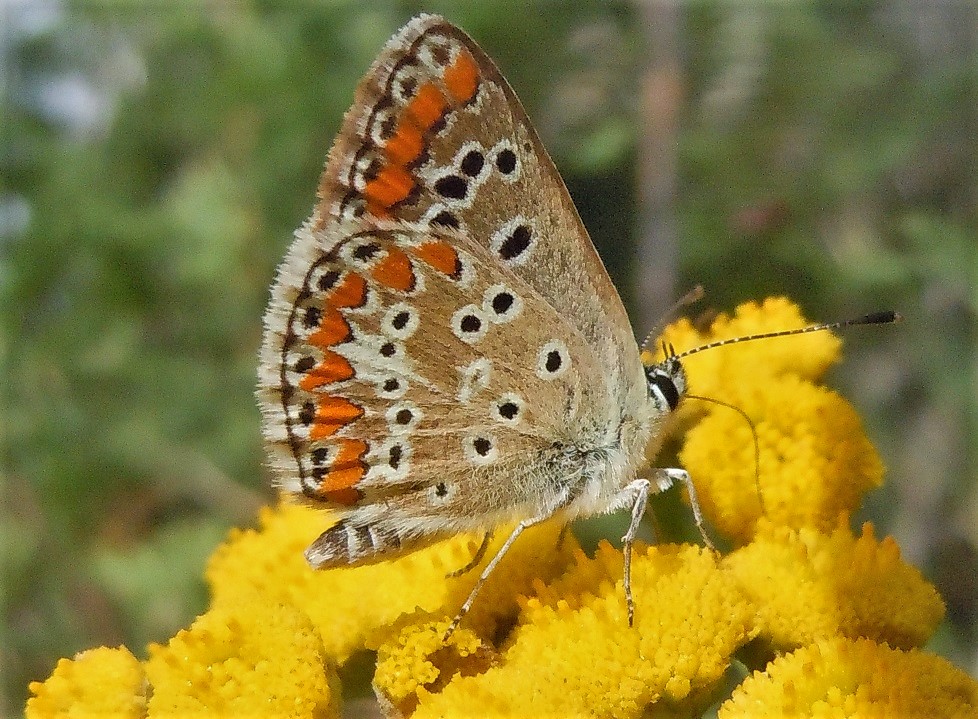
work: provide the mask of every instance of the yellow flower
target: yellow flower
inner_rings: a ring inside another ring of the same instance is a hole
[[[525,600],[517,625],[496,657],[489,647],[466,643],[467,653],[481,652],[489,667],[474,674],[462,670],[452,676],[436,670],[440,667],[455,668],[443,654],[458,651],[452,643],[446,647],[440,639],[446,624],[423,620],[410,625],[380,648],[375,688],[412,717],[491,716],[573,717],[578,716],[640,717],[653,704],[662,700],[672,705],[698,701],[723,675],[735,650],[753,636],[751,621],[755,611],[711,553],[691,545],[638,547],[631,571],[636,607],[635,627],[628,626],[622,579],[622,554],[603,542],[592,560],[578,550],[574,564],[565,575],[547,585],[537,582],[535,595]],[[402,676],[424,677],[424,682],[406,686]],[[389,665],[402,667],[400,675],[385,670]]]
[[[465,676],[483,673],[497,661],[497,655],[493,646],[465,626],[458,627],[446,641],[445,636],[451,622],[449,619],[435,619],[423,613],[415,613],[401,618],[392,628],[391,636],[380,648],[374,678],[375,693],[391,706],[399,707],[407,713],[415,708],[418,694],[444,684],[457,675]]]
[[[197,619],[189,629],[180,631],[166,646],[150,645],[150,659],[145,664],[146,677],[152,689],[147,716],[221,716],[232,717],[258,713],[269,716],[323,719],[339,716],[339,683],[335,670],[324,653],[318,633],[303,613],[294,607],[279,604],[254,594],[242,593],[235,607],[216,607]]]
[[[735,576],[741,588],[756,604],[761,635],[777,648],[790,649],[834,636],[854,638],[865,637],[903,648],[921,646],[932,634],[944,614],[944,606],[935,589],[923,579],[918,569],[901,561],[899,549],[891,537],[876,541],[870,524],[864,524],[861,537],[853,537],[846,523],[842,522],[832,533],[823,533],[811,528],[794,530],[764,522],[755,541],[724,558],[723,566]]]
[[[139,719],[146,716],[146,684],[143,669],[137,659],[125,647],[113,648],[101,647],[80,653],[73,659],[61,659],[50,677],[45,682],[32,682],[29,689],[34,696],[28,700],[25,711],[26,719],[102,717],[116,719]]]
[[[796,528],[809,526],[828,529],[835,525],[840,514],[856,510],[865,491],[882,484],[883,464],[862,429],[860,419],[849,403],[830,390],[790,375],[767,380],[750,392],[741,389],[738,406],[753,419],[759,447],[759,464],[755,463],[754,445],[749,427],[741,416],[725,407],[716,407],[687,434],[679,458],[694,480],[702,508],[716,528],[741,545],[753,536],[760,515],[772,523]]]
[[[402,615],[418,610],[454,613],[462,605],[480,571],[473,570],[459,577],[447,576],[470,562],[482,538],[477,536],[458,536],[385,562],[361,566],[315,571],[306,562],[302,551],[333,522],[327,512],[302,505],[284,504],[261,511],[261,530],[236,530],[211,559],[207,571],[215,606],[234,605],[243,591],[259,591],[266,596],[300,608],[319,630],[327,655],[340,665],[354,652],[365,647],[368,639]],[[489,634],[499,620],[515,612],[517,594],[528,589],[535,578],[551,576],[567,562],[575,543],[571,537],[558,552],[559,523],[550,522],[528,529],[494,572],[465,622]],[[487,559],[496,552],[511,529],[503,528],[497,532],[486,554]]]
[[[978,683],[942,658],[916,650],[903,651],[865,640],[835,639],[818,642],[775,660],[762,672],[756,672],[735,689],[731,698],[719,708],[718,719],[805,717],[816,719],[875,719],[879,717],[962,719],[978,717]]]

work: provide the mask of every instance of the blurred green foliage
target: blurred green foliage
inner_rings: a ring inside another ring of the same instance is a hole
[[[252,391],[267,285],[295,227],[309,214],[321,164],[359,78],[389,35],[421,7],[414,2],[316,2],[4,4],[0,232],[0,315],[3,321],[2,605],[0,714],[17,714],[29,680],[47,677],[56,659],[91,646],[124,642],[138,654],[148,640],[163,641],[204,607],[203,562],[229,525],[251,523],[256,506],[269,499]],[[976,17],[969,4],[878,2],[767,4],[699,2],[662,17],[679,40],[678,187],[671,207],[679,232],[675,294],[698,282],[707,286],[709,305],[724,309],[743,299],[784,292],[801,301],[813,318],[830,319],[893,306],[909,317],[901,329],[850,335],[850,353],[837,381],[862,411],[891,468],[889,488],[873,499],[868,513],[942,584],[953,611],[937,648],[974,667],[976,547],[974,339],[976,304]],[[638,96],[651,16],[624,2],[492,2],[427,4],[464,28],[497,60],[533,116],[627,301],[638,308],[629,279],[654,257],[636,256],[637,150],[645,128]]]

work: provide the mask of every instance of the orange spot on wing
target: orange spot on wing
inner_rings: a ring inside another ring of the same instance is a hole
[[[447,103],[445,98],[435,85],[429,83],[422,86],[405,109],[393,136],[383,148],[392,165],[405,168],[419,158],[424,147],[424,132],[431,128],[444,115]]]
[[[299,385],[301,389],[309,391],[322,385],[346,380],[351,378],[354,374],[354,370],[347,359],[335,352],[327,350],[321,363],[306,373],[300,381]]]
[[[449,277],[456,278],[461,270],[461,264],[456,250],[446,242],[438,240],[424,242],[414,250],[415,254],[428,264]]]
[[[327,495],[332,501],[336,501],[329,495],[352,487],[364,477],[367,468],[362,459],[368,447],[366,442],[356,439],[342,439],[340,443],[340,449],[334,460],[330,465],[329,471],[325,473],[320,481],[319,490]]]
[[[467,51],[459,51],[454,63],[445,70],[444,77],[445,84],[454,99],[460,104],[469,101],[475,94],[478,82],[478,68],[472,56]]]
[[[320,399],[309,437],[310,441],[320,440],[331,436],[348,424],[362,416],[364,412],[363,408],[342,397],[327,395]]]
[[[391,247],[384,258],[371,270],[371,274],[377,281],[386,286],[399,291],[407,291],[413,288],[416,280],[410,260],[405,253],[397,248]]]
[[[333,288],[329,296],[329,301],[333,308],[352,307],[358,307],[364,304],[366,297],[366,282],[362,276],[351,272],[345,276],[341,283]]]
[[[405,108],[393,135],[384,147],[384,153],[389,161],[365,186],[362,194],[366,200],[367,210],[374,215],[382,218],[391,217],[391,208],[408,198],[417,185],[415,177],[408,168],[421,157],[425,144],[425,133],[443,118],[452,101],[459,104],[468,101],[474,96],[478,81],[478,67],[469,52],[461,51],[452,65],[446,68],[443,79],[451,97],[447,97],[438,86],[432,83],[422,84]]]
[[[310,335],[308,339],[308,343],[322,347],[329,347],[343,342],[349,339],[351,335],[350,327],[338,309],[330,304],[324,308],[324,312],[317,331]]]
[[[406,169],[398,165],[389,165],[381,169],[375,178],[366,185],[363,193],[371,205],[378,205],[384,208],[389,208],[407,198],[415,185],[414,178]]]
[[[437,87],[430,83],[422,85],[406,108],[405,111],[422,130],[427,130],[445,114],[446,102],[444,97]]]
[[[384,149],[386,155],[394,164],[405,166],[417,159],[420,155],[424,145],[424,140],[422,130],[404,117],[398,126],[393,136],[388,142]]]

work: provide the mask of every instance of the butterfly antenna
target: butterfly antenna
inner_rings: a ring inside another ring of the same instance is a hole
[[[696,285],[669,308],[661,317],[655,326],[648,332],[640,346],[641,351],[645,351],[650,343],[654,338],[659,336],[667,323],[672,320],[681,309],[698,301],[703,297],[705,293],[702,285]]]
[[[902,316],[892,311],[879,311],[855,318],[836,322],[818,324],[793,329],[747,335],[720,340],[696,347],[677,354],[671,346],[663,345],[663,355],[679,359],[706,350],[741,342],[830,330],[859,325],[877,325],[894,323],[902,321]],[[730,408],[740,414],[750,426],[754,447],[755,481],[762,514],[767,514],[759,479],[759,464],[760,458],[759,441],[755,425],[747,414],[741,408],[717,399],[697,395],[687,394],[687,398],[702,400]]]
[[[754,453],[755,483],[760,507],[762,515],[767,515],[764,499],[760,483],[759,476],[760,455],[758,434],[755,425],[747,413],[742,409],[736,405],[713,398],[699,395],[687,394],[685,398],[699,400],[723,406],[733,410],[744,418],[750,428],[752,436]]]
[[[675,355],[676,360],[702,351],[736,343],[771,338],[810,333],[820,331],[838,329],[860,325],[879,325],[899,322],[903,319],[901,315],[893,311],[878,311],[856,318],[835,322],[812,325],[800,328],[747,335],[719,340],[687,350]]]

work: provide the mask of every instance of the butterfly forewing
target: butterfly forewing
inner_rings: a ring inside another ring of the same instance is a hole
[[[348,216],[368,215],[396,218],[455,229],[490,249],[496,262],[512,269],[539,292],[558,313],[581,331],[609,371],[599,381],[613,379],[610,388],[621,402],[642,375],[638,355],[625,310],[583,226],[561,178],[530,123],[516,95],[488,56],[462,31],[436,16],[419,16],[406,25],[387,44],[359,86],[323,176],[314,221],[324,223]]]

